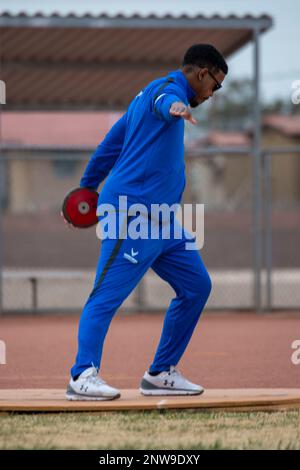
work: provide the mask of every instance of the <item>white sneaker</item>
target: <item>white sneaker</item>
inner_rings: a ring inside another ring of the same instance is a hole
[[[110,400],[115,399],[120,397],[120,391],[106,384],[106,382],[99,377],[97,369],[94,367],[90,367],[81,374],[75,382],[71,377],[66,393],[66,398],[73,401],[90,400],[96,401],[97,400]]]
[[[170,366],[170,371],[164,371],[159,374],[155,376],[152,376],[146,371],[142,379],[139,391],[144,395],[199,395],[203,393],[204,389],[202,386],[195,384],[189,381],[182,376],[179,371],[176,370],[174,366]]]

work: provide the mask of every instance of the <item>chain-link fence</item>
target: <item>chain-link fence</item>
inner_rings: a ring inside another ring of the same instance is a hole
[[[2,149],[1,164],[1,221],[3,245],[2,260],[2,311],[13,312],[80,311],[92,288],[97,260],[102,246],[93,229],[83,230],[70,229],[64,224],[60,214],[62,201],[67,191],[77,186],[92,149],[8,148]],[[253,247],[255,242],[253,230],[253,192],[254,187],[252,158],[249,152],[219,151],[210,154],[193,152],[186,155],[186,188],[183,202],[205,204],[205,239],[201,255],[213,280],[213,289],[207,307],[215,309],[253,309],[255,272],[253,265]],[[266,307],[300,307],[298,246],[300,222],[299,217],[299,186],[298,178],[299,154],[290,155],[291,170],[283,177],[279,156],[270,157],[263,154],[265,191],[264,221],[270,220],[270,183],[273,188],[272,214],[273,232],[273,247],[269,229],[264,226],[264,252],[263,267],[269,268],[262,272],[263,302]],[[166,308],[175,294],[172,288],[150,269],[135,290],[123,304],[122,309],[142,311],[160,310]],[[266,276],[272,266],[272,276]]]
[[[207,307],[216,308],[254,308],[253,236],[252,224],[253,214],[253,204],[252,159],[249,154],[220,153],[203,155],[196,152],[187,159],[187,172],[189,180],[187,191],[191,191],[185,195],[192,201],[196,203],[205,203],[205,240],[201,255],[212,278],[213,288]]]
[[[264,225],[263,230],[264,260],[263,282],[266,286],[264,303],[267,309],[276,308],[299,308],[300,304],[300,253],[298,248],[300,240],[300,147],[289,148],[279,148],[264,152],[262,156],[264,187]]]

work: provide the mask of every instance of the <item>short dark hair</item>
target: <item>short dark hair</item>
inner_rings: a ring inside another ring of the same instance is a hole
[[[220,52],[213,46],[209,44],[195,44],[190,47],[186,52],[184,56],[182,65],[196,65],[200,67],[215,68],[221,70],[226,75],[228,71],[228,66],[224,58]]]

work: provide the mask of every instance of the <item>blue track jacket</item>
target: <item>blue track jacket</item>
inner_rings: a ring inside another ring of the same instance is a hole
[[[91,157],[80,182],[80,186],[97,189],[100,182],[107,177],[100,194],[98,204],[105,203],[113,204],[117,208],[119,195],[126,195],[128,204],[141,203],[149,208],[152,203],[160,204],[165,203],[169,205],[180,202],[185,186],[184,141],[184,119],[170,115],[169,110],[172,103],[176,101],[180,101],[188,105],[190,100],[195,94],[181,70],[170,72],[167,76],[155,80],[148,84],[131,102],[126,113],[113,126]]]

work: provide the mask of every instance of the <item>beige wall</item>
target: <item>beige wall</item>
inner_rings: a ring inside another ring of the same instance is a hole
[[[289,204],[290,203],[300,202],[300,154],[284,154],[282,155],[273,155],[272,160],[272,196],[275,203]],[[226,166],[226,193],[230,194],[237,190],[242,184],[248,184],[252,181],[249,177],[252,172],[252,160],[246,156],[235,158],[228,158]],[[291,139],[275,131],[269,130],[264,130],[262,136],[262,148],[277,147],[284,147],[300,145],[299,139]]]
[[[224,157],[224,161],[223,176],[221,173],[218,179],[213,178],[214,168],[206,163],[202,157],[198,164],[192,163],[192,179],[196,180],[195,171],[199,173],[199,182],[198,195],[203,198],[216,202],[223,197],[226,202],[234,207],[240,205],[246,205],[248,200],[251,204],[252,184],[252,158],[246,155],[234,156],[229,155]],[[272,158],[272,196],[275,203],[287,204],[300,202],[300,154],[287,154],[285,155],[274,155]],[[262,147],[284,147],[300,145],[300,139],[294,139],[288,138],[274,131],[268,130],[264,130],[262,137]]]
[[[22,160],[12,159],[9,163],[9,209],[14,212],[32,211],[41,210],[51,210],[55,211],[60,208],[64,197],[69,190],[78,186],[87,161],[77,161],[74,168],[69,174],[61,175],[61,168],[55,167],[54,162],[50,160]]]
[[[77,187],[90,155],[84,154],[85,160],[76,162],[76,166],[62,173],[64,169],[54,163],[53,158],[63,161],[62,157],[53,153],[48,159],[34,160],[23,160],[11,159],[8,164],[9,184],[9,209],[15,212],[43,210],[56,210],[60,207],[66,193],[71,189]],[[186,159],[187,180],[184,196],[184,202],[194,202],[210,204],[212,207],[221,205],[225,202],[233,207],[246,204],[251,201],[251,191],[252,159],[246,155],[236,156],[217,156],[198,159]],[[286,204],[300,202],[300,155],[286,155],[272,156],[272,189],[274,202]],[[264,130],[262,138],[263,147],[299,145],[299,140],[291,139],[271,130]]]
[[[278,202],[287,203],[298,201],[300,203],[300,154],[281,154],[272,156],[272,192],[274,201]],[[300,139],[294,139],[290,138],[271,130],[264,131],[262,142],[263,142],[263,147],[277,147],[300,146]]]
[[[224,172],[226,165],[226,157],[219,155],[214,155],[216,156],[203,157],[199,159],[194,158],[192,159],[186,158],[186,168],[187,179],[184,202],[204,203],[212,207],[217,207],[223,203],[225,195]]]

